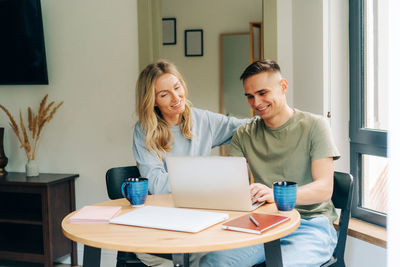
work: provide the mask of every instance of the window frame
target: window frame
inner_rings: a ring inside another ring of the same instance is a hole
[[[364,39],[364,7],[363,0],[349,0],[349,40],[350,80],[350,120],[349,124],[350,146],[350,172],[355,179],[355,182],[352,206],[352,216],[368,222],[386,227],[386,215],[366,208],[362,208],[362,154],[387,157],[387,131],[364,128],[364,47],[363,43]]]

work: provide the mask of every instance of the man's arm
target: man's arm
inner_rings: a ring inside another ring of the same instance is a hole
[[[340,155],[334,143],[330,127],[327,121],[321,117],[320,119],[316,121],[312,130],[311,141],[311,148],[310,155],[312,159],[311,166],[311,174],[314,181],[298,188],[298,191],[296,204],[303,205],[307,205],[324,202],[330,200],[333,192],[333,182],[334,168],[333,159],[338,159]]]
[[[333,172],[334,174],[333,158],[325,158],[312,161],[311,170],[313,182],[302,186],[298,188],[296,204],[301,205],[308,205],[318,203],[325,202],[331,199],[332,194],[333,190]],[[270,202],[274,202],[273,193],[273,189],[263,184],[255,183],[250,186],[250,190],[252,197],[252,201],[255,202],[256,201],[261,202],[265,201]]]
[[[307,205],[329,201],[331,198],[333,191],[333,181],[334,169],[333,158],[323,158],[316,160],[312,161],[311,167],[311,171],[313,179],[313,182],[302,186],[298,188],[296,204],[303,205]]]

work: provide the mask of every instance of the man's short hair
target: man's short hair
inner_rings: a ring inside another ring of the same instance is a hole
[[[280,73],[280,68],[278,64],[275,61],[266,59],[267,60],[259,60],[254,62],[247,67],[244,71],[240,77],[240,78],[243,82],[249,77],[263,72]]]

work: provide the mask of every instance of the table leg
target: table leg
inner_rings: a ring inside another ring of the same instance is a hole
[[[264,244],[265,260],[266,258],[265,263],[266,267],[281,267],[283,266],[282,261],[282,256],[281,252],[280,239],[276,239],[278,240],[271,241]]]
[[[172,254],[173,263],[174,267],[189,267],[189,254],[185,253],[186,254]]]
[[[70,241],[71,243],[71,265],[74,266],[78,265],[77,260],[77,246],[76,242],[72,241]]]
[[[83,267],[100,267],[101,255],[101,250],[100,248],[96,248],[85,245],[84,248]]]
[[[69,190],[70,198],[69,196],[70,202],[70,212],[71,212],[76,210],[75,195],[75,179],[71,179],[69,182]],[[77,243],[71,240],[70,242],[71,244],[71,264],[72,266],[76,266],[77,264]]]

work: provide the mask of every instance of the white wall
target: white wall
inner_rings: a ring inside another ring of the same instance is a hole
[[[345,253],[345,262],[347,267],[383,267],[387,266],[386,253],[386,249],[358,239],[348,236],[347,241]]]
[[[341,153],[341,159],[335,162],[335,169],[339,171],[350,172],[349,120],[350,116],[349,105],[349,60],[348,15],[348,0],[336,0],[328,2],[329,13],[326,19],[326,23],[329,24],[330,36],[328,45],[330,49],[329,54],[329,62],[325,65],[329,64],[329,74],[324,76],[329,79],[329,85],[330,109],[332,116],[330,120],[334,136],[335,142]]]
[[[298,1],[292,1],[293,38],[293,82],[296,87],[293,97],[293,103],[295,108],[312,112],[318,114],[323,114],[323,101],[314,101],[318,99],[322,100],[324,91],[323,70],[323,18],[323,9],[324,1],[316,0],[300,0]]]
[[[48,92],[50,100],[65,102],[53,119],[44,129],[37,155],[40,172],[77,173],[81,176],[76,181],[76,190],[77,208],[108,199],[105,184],[105,173],[108,168],[135,163],[131,150],[132,138],[132,127],[135,120],[134,111],[134,87],[138,74],[138,50],[136,1],[128,0],[113,1],[103,0],[76,0],[62,1],[42,0],[42,6],[46,51],[49,76],[49,85],[31,86],[0,86],[0,103],[7,107],[16,117],[18,110],[30,106],[36,109],[42,97]],[[5,128],[5,152],[9,160],[7,171],[24,171],[26,157],[23,150],[19,149],[16,137],[8,125],[8,118],[0,111],[0,126]]]
[[[44,129],[40,142],[37,156],[40,172],[80,173],[80,178],[76,179],[77,207],[107,199],[105,188],[105,171],[111,166],[135,163],[131,151],[131,136],[133,121],[133,91],[138,72],[137,41],[136,1],[126,0],[111,3],[107,0],[65,1],[42,0],[42,6],[46,51],[49,76],[49,85],[31,86],[0,86],[0,102],[7,107],[16,116],[19,109],[31,106],[35,109],[44,95],[48,93],[50,100],[65,102],[53,119]],[[18,146],[16,137],[8,125],[8,120],[2,111],[0,125],[6,128],[5,151],[9,158],[8,171],[24,171],[26,156]]]
[[[277,3],[277,16],[278,20],[277,27],[277,42],[278,52],[277,50],[278,57],[277,61],[281,68],[282,75],[287,79],[289,85],[289,89],[286,94],[288,106],[294,107],[294,102],[293,97],[296,86],[293,79],[293,30],[292,7],[292,0],[278,0]]]
[[[221,33],[238,32],[249,32],[249,21],[262,21],[262,15],[261,0],[244,1],[242,0],[204,0],[200,1],[196,0],[164,0],[160,3],[162,4],[161,13],[162,17],[175,17],[177,21],[177,45],[162,46],[161,52],[161,56],[174,62],[184,77],[189,89],[189,99],[193,102],[194,106],[207,109],[215,112],[219,111],[219,36]],[[184,52],[184,29],[203,29],[204,39],[204,56],[200,57],[185,57]]]

